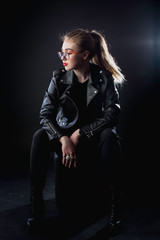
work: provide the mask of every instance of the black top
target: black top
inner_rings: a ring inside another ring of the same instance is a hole
[[[77,123],[76,123],[74,128],[75,130],[87,124],[88,115],[87,110],[87,90],[88,80],[82,83],[78,82],[75,78],[73,86],[73,93],[72,98],[76,105],[78,109],[78,118]]]

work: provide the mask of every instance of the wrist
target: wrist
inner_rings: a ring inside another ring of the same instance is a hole
[[[80,130],[81,129],[77,129],[78,138],[79,137],[81,137]]]
[[[60,143],[66,142],[68,139],[68,137],[66,136],[62,136],[59,140]]]

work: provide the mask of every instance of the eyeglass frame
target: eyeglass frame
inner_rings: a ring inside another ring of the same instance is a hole
[[[65,57],[66,60],[69,60],[70,59],[70,55],[73,54],[84,53],[80,51],[64,52],[66,51],[63,52],[61,51],[59,52],[57,52],[59,58],[62,59],[62,57]],[[66,57],[67,54],[68,57]]]

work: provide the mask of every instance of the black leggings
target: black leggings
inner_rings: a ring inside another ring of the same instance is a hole
[[[113,185],[118,188],[121,183],[122,171],[122,158],[121,149],[118,138],[115,131],[110,128],[106,128],[103,132],[90,140],[85,139],[81,139],[77,149],[77,154],[78,158],[77,163],[77,168],[69,169],[63,166],[61,162],[62,158],[61,153],[61,143],[56,139],[49,141],[46,131],[42,129],[37,130],[34,135],[31,148],[30,167],[31,186],[34,187],[35,191],[42,191],[45,185],[45,181],[49,163],[50,156],[50,152],[56,152],[58,155],[58,163],[59,167],[62,171],[57,170],[56,177],[56,184],[59,184],[61,177],[65,183],[70,174],[75,174],[76,178],[78,173],[81,177],[86,175],[90,179],[93,177],[96,178],[95,171],[92,177],[93,170],[100,169],[102,179],[104,186]]]

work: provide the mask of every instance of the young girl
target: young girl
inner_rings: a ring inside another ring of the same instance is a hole
[[[78,29],[64,35],[62,38],[63,43],[62,48],[58,55],[62,61],[64,68],[60,70],[55,70],[48,89],[45,94],[40,113],[40,122],[43,127],[34,133],[31,151],[31,186],[30,215],[27,221],[27,225],[30,231],[42,224],[44,217],[44,202],[42,197],[46,174],[48,166],[49,152],[57,152],[62,166],[66,169],[70,169],[85,168],[85,164],[92,168],[92,164],[90,160],[84,162],[83,157],[94,158],[92,153],[97,151],[100,154],[98,160],[102,166],[104,178],[104,185],[110,185],[112,192],[112,201],[110,221],[106,228],[109,234],[115,233],[121,227],[120,200],[120,168],[121,154],[120,147],[116,133],[116,126],[119,120],[120,110],[119,97],[116,85],[121,85],[124,81],[124,77],[114,59],[109,52],[105,38],[98,32]]]

